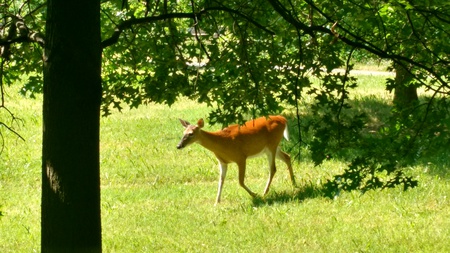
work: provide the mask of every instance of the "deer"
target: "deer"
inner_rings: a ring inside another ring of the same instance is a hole
[[[197,143],[214,153],[218,161],[220,174],[217,195],[215,205],[220,204],[222,190],[229,163],[236,163],[238,167],[238,171],[239,185],[247,191],[254,199],[257,195],[248,188],[244,182],[246,170],[246,159],[255,157],[266,154],[268,159],[269,166],[269,177],[263,193],[264,197],[268,192],[276,170],[275,158],[282,160],[287,166],[292,184],[295,188],[295,180],[290,156],[281,150],[279,145],[283,137],[288,140],[287,120],[282,116],[267,116],[248,121],[243,125],[232,125],[215,132],[210,132],[202,130],[204,126],[204,119],[199,119],[196,125],[192,125],[187,121],[180,119],[179,120],[185,129],[181,141],[177,144],[177,149],[182,149],[193,143]]]

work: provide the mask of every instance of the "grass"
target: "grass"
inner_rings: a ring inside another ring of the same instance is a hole
[[[408,168],[410,174],[419,179],[419,187],[404,192],[400,189],[367,192],[364,196],[357,192],[343,193],[333,200],[322,197],[316,190],[332,175],[342,171],[345,165],[343,161],[331,160],[315,168],[306,154],[293,164],[298,183],[297,189],[291,186],[286,167],[280,163],[268,196],[254,200],[237,184],[237,166],[231,165],[224,187],[221,205],[214,206],[217,187],[218,170],[214,155],[197,144],[182,150],[175,149],[183,129],[178,121],[179,117],[194,123],[198,118],[207,116],[209,109],[205,106],[183,100],[171,107],[153,104],[121,113],[117,112],[101,121],[101,167],[103,252],[450,252],[450,219],[448,154],[442,154],[441,162],[426,163]],[[14,122],[16,128],[24,138],[25,142],[1,128],[6,147],[0,156],[0,252],[40,252],[40,216],[41,98],[30,100],[16,95],[17,85],[8,89],[8,107],[23,120]],[[385,92],[381,77],[361,77],[359,92],[356,96],[362,104],[389,99],[390,94]],[[246,181],[249,187],[258,193],[262,192],[268,175],[265,157],[249,160]],[[373,102],[368,109],[376,111],[380,104]],[[0,110],[0,121],[6,121],[8,116]],[[289,151],[289,142],[282,145]],[[207,125],[208,130],[218,129]]]

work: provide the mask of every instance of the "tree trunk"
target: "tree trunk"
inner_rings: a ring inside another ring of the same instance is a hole
[[[99,137],[101,90],[100,0],[49,0],[48,3],[44,65],[43,146],[42,179],[41,234],[41,252],[101,252],[100,182],[99,169]]]
[[[395,64],[396,77],[395,78],[394,104],[397,108],[401,109],[405,109],[415,105],[418,101],[417,89],[414,85],[410,85],[411,80],[412,82],[413,77],[410,72],[401,65]]]

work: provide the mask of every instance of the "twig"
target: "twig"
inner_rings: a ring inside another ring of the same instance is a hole
[[[198,27],[198,23],[199,23],[197,16],[195,13],[195,4],[193,0],[191,0],[192,12],[193,14],[194,12],[194,27],[195,37],[197,41],[198,41],[202,50],[206,55],[209,61],[211,61],[211,58],[205,46],[200,38],[198,34],[199,34],[200,30]]]
[[[2,109],[6,111],[11,117],[13,122],[19,118],[16,118],[12,112],[5,106],[5,94],[3,82],[3,72],[5,61],[6,60],[2,60],[0,64],[0,92],[1,100],[0,109]],[[24,141],[26,140],[17,132],[14,129],[3,122],[0,122],[0,126],[3,126],[8,130],[17,136]],[[2,146],[0,152],[1,154],[4,148],[4,138],[1,132],[0,131],[0,135],[2,140]]]
[[[3,126],[8,130],[13,133],[22,140],[25,141],[25,140],[20,134],[10,127],[9,126],[2,122],[0,122],[0,126]],[[14,119],[16,119],[15,117]]]
[[[346,96],[346,83],[351,69],[350,66],[350,61],[354,52],[355,48],[353,47],[350,52],[347,58],[346,65],[346,67],[343,80],[341,93],[340,104],[336,117],[337,117],[338,127],[338,141],[340,145],[341,143],[341,113],[345,102]],[[337,23],[338,22],[334,23],[337,24]]]

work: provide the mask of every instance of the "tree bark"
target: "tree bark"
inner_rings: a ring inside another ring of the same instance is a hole
[[[403,66],[395,63],[395,67],[396,75],[395,80],[394,101],[393,99],[394,104],[397,108],[402,109],[408,108],[414,105],[418,102],[417,88],[413,85],[410,85],[410,83],[413,79],[413,77],[409,71]]]
[[[100,23],[100,0],[48,0],[47,5],[46,42],[45,46],[44,65],[43,145],[42,164],[41,246],[41,252],[101,252],[100,182],[99,169],[99,137],[101,90],[101,46]]]

